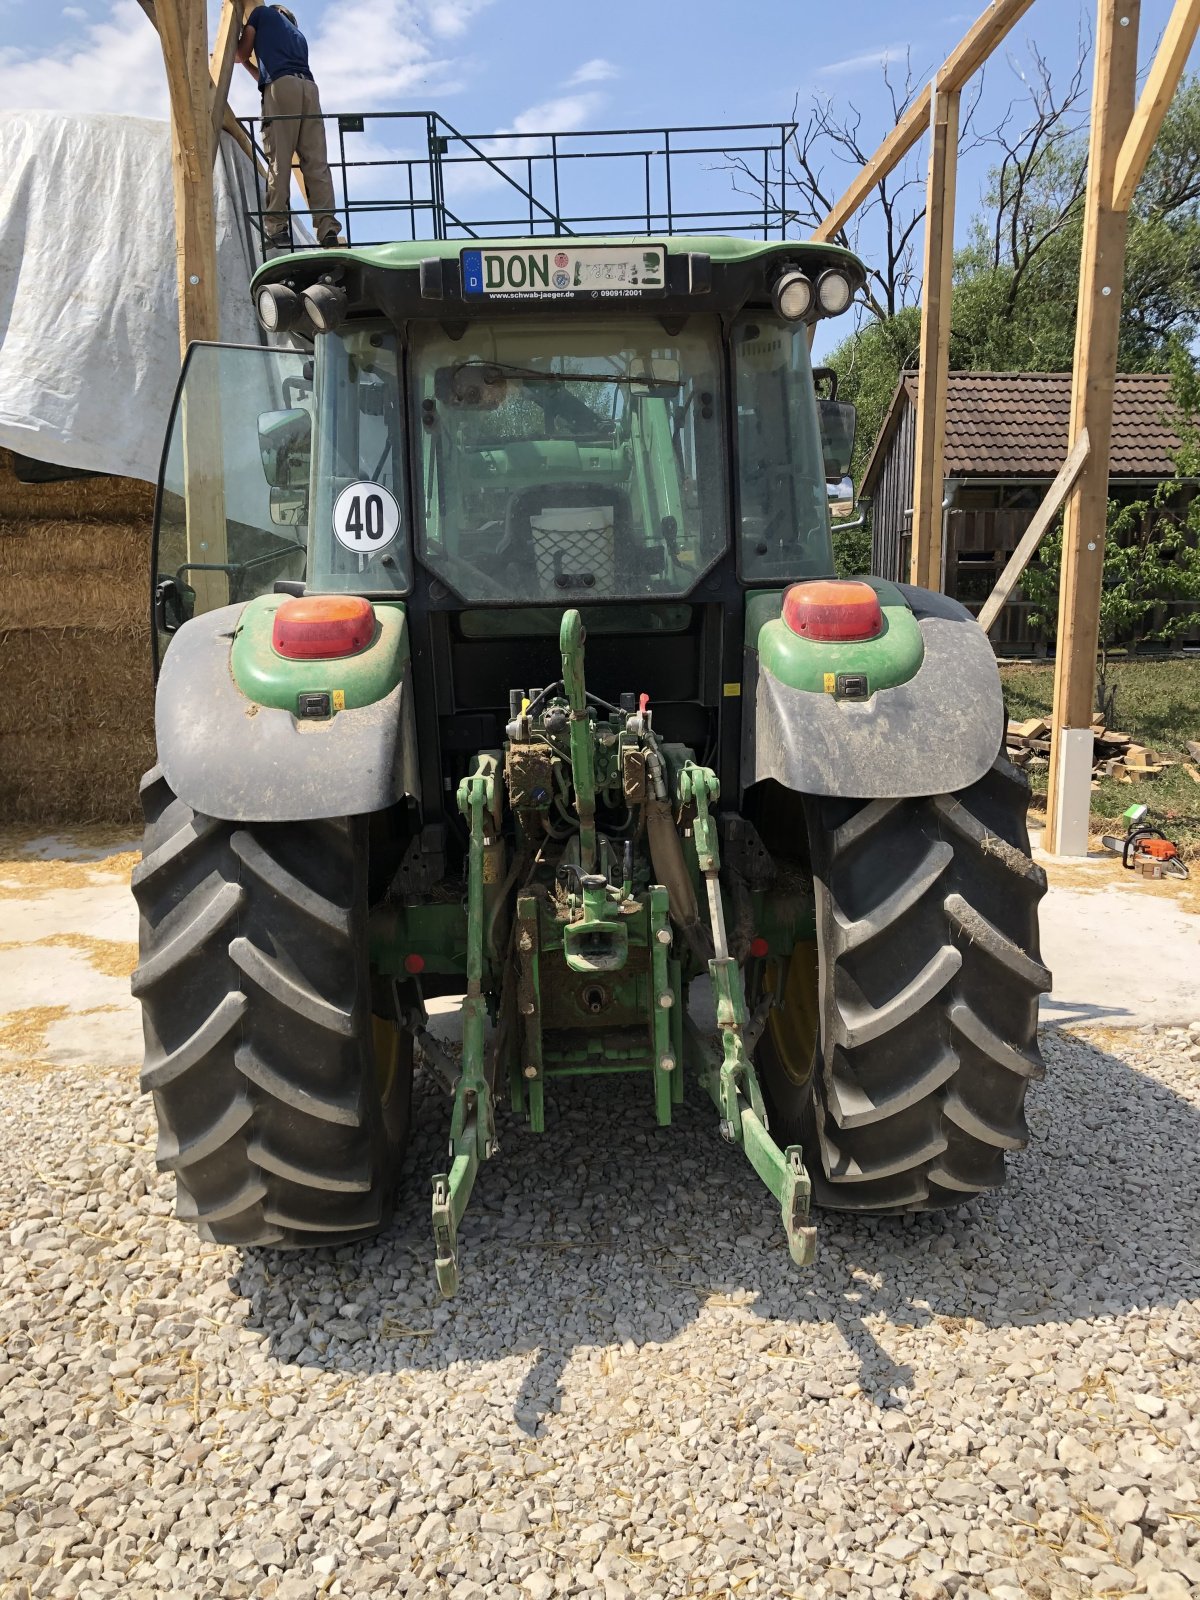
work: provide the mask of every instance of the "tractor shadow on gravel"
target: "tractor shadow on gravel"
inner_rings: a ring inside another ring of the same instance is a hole
[[[954,1211],[881,1219],[820,1213],[817,1266],[801,1270],[789,1262],[775,1208],[739,1152],[721,1142],[710,1104],[693,1084],[672,1128],[655,1127],[650,1103],[619,1080],[580,1081],[553,1094],[541,1139],[501,1112],[502,1155],[484,1168],[460,1233],[463,1285],[456,1300],[441,1302],[433,1276],[428,1183],[444,1152],[450,1104],[428,1081],[418,1080],[413,1138],[393,1226],[374,1242],[310,1255],[248,1254],[231,1282],[251,1303],[246,1326],[265,1332],[276,1358],[347,1373],[449,1369],[456,1388],[466,1367],[504,1362],[488,1391],[529,1434],[560,1404],[562,1376],[577,1350],[610,1347],[634,1369],[640,1347],[668,1344],[697,1321],[712,1319],[731,1366],[767,1362],[777,1367],[781,1387],[820,1396],[855,1382],[882,1408],[903,1407],[915,1371],[887,1349],[912,1330],[936,1327],[942,1340],[968,1318],[989,1327],[1048,1325],[1200,1295],[1200,1267],[1193,1245],[1200,1186],[1200,1107],[1113,1054],[1051,1029],[1042,1038],[1049,1076],[1029,1097],[1030,1147],[1012,1160],[1007,1190]],[[346,1301],[356,1302],[363,1331],[325,1328]],[[512,1357],[533,1357],[522,1379],[514,1378]]]

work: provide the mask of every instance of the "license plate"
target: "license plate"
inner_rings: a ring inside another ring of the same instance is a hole
[[[497,299],[591,298],[618,298],[665,294],[666,247],[653,241],[634,245],[570,247],[556,242],[543,249],[536,246],[464,249],[460,255],[464,295]]]

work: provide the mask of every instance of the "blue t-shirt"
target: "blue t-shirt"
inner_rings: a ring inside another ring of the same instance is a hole
[[[247,19],[247,25],[255,29],[254,50],[258,61],[260,88],[281,77],[294,75],[311,80],[312,76],[309,66],[307,41],[299,29],[274,7],[264,5],[256,8]]]

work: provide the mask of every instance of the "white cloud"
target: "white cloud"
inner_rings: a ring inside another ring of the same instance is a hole
[[[455,38],[464,33],[474,16],[491,4],[493,0],[426,0],[427,24],[435,35],[445,38]]]
[[[351,111],[450,94],[459,88],[460,63],[437,55],[429,37],[452,38],[464,32],[471,18],[490,0],[341,0],[302,17],[324,106],[331,110]],[[122,113],[166,117],[169,109],[166,82],[157,35],[136,0],[112,0],[103,19],[89,22],[52,52],[0,46],[0,104],[6,108]],[[230,98],[235,110],[251,116],[258,113],[258,98],[249,76],[238,68]],[[87,17],[81,8],[71,5],[64,13],[78,21]]]
[[[575,95],[563,95],[526,109],[514,118],[512,131],[525,134],[574,131],[583,125],[602,102],[604,97],[595,91]]]
[[[619,75],[619,69],[611,62],[603,58],[593,58],[580,65],[567,81],[566,88],[611,80]]]
[[[823,66],[817,69],[820,75],[847,75],[869,68],[884,65],[890,61],[903,59],[909,47],[906,43],[896,43],[887,45],[875,50],[840,60]]]
[[[86,10],[76,6],[65,6],[62,10],[62,15],[73,20],[86,20],[88,16]]]
[[[422,99],[453,92],[456,63],[435,56],[424,36],[425,27],[444,34],[453,31],[455,17],[463,18],[477,0],[375,0],[350,0],[326,7],[318,25],[308,30],[311,63],[320,89],[324,109],[335,111],[355,111],[385,104],[390,108],[419,92]]]
[[[0,48],[0,105],[15,109],[44,109],[87,112],[110,112],[165,117],[168,109],[166,81],[156,32],[135,0],[115,0],[105,21],[90,23],[80,31],[77,40],[51,54],[37,55],[16,47]]]

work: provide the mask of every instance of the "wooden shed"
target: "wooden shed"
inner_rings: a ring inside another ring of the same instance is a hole
[[[982,605],[1067,455],[1071,373],[1005,373],[960,371],[949,374],[945,444],[943,588],[975,612]],[[902,373],[858,492],[871,506],[873,572],[888,579],[908,581],[910,555],[916,407],[920,373]],[[1175,476],[1171,453],[1180,442],[1171,423],[1170,377],[1163,374],[1117,374],[1114,397],[1110,492],[1116,498],[1149,498],[1158,483]],[[1044,652],[1045,640],[1029,623],[1030,606],[1018,588],[990,634],[998,652],[1024,654]]]

